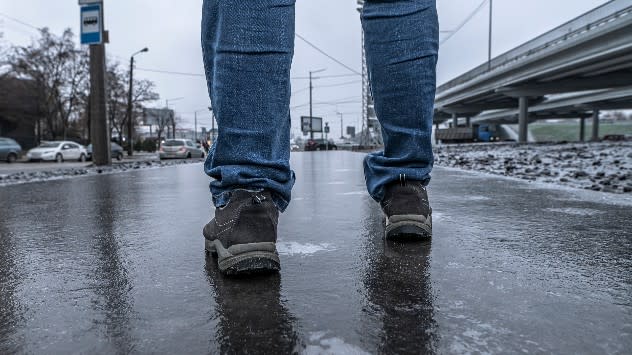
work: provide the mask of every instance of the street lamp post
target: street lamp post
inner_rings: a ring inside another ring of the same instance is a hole
[[[145,47],[141,50],[131,55],[130,60],[130,70],[129,81],[128,100],[127,115],[128,123],[128,157],[133,155],[133,108],[133,76],[134,60],[134,56],[143,53],[148,52],[148,48]]]
[[[492,18],[493,12],[493,0],[489,0],[489,13],[488,44],[488,70],[491,70],[491,66],[492,46],[492,32],[493,16]]]

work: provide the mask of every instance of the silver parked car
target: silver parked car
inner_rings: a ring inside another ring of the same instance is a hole
[[[9,163],[15,162],[19,158],[22,153],[22,149],[20,145],[14,140],[10,138],[6,138],[0,137],[0,161],[6,161]]]
[[[164,141],[161,145],[159,151],[159,158],[161,159],[178,158],[182,159],[195,158],[204,158],[204,151],[198,148],[191,140],[185,139],[170,139]]]

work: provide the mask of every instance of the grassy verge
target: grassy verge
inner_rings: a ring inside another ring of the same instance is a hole
[[[538,142],[543,142],[550,141],[554,142],[563,141],[579,141],[579,121],[571,121],[569,122],[557,122],[553,123],[537,122],[529,125],[530,132]],[[612,123],[601,123],[599,127],[599,134],[602,139],[605,135],[614,134],[632,135],[632,121],[621,121]],[[585,140],[589,140],[592,134],[592,126],[587,118],[586,123]]]

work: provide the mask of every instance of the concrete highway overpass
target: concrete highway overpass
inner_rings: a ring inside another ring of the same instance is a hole
[[[578,118],[593,117],[593,127],[598,128],[599,110],[632,108],[632,7],[632,0],[613,0],[530,41],[440,86],[437,91],[435,106],[435,123],[452,119],[455,125],[459,117],[472,118],[474,122],[519,123],[519,140],[526,143],[528,123],[536,119],[569,117]]]

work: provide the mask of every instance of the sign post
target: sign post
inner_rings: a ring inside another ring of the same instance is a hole
[[[83,6],[80,7],[81,23],[81,44],[88,45],[95,45],[102,44],[103,40],[102,15],[102,3],[95,3],[95,4]]]
[[[93,161],[96,166],[111,165],[110,142],[108,125],[106,111],[106,91],[105,46],[106,38],[104,29],[103,0],[79,0],[80,9],[81,29],[81,44],[89,45],[90,57],[90,107],[89,111],[91,136],[93,148]]]

